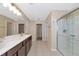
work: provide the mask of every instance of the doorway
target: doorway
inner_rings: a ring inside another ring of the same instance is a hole
[[[37,31],[36,29],[37,36],[37,40],[42,40],[42,24],[36,24],[36,27]]]
[[[19,24],[18,28],[19,26],[18,30],[19,34],[24,33],[24,24]]]

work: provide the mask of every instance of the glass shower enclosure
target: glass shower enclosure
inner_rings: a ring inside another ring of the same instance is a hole
[[[58,28],[57,35],[57,49],[62,55],[67,56],[79,56],[79,8],[76,9],[68,14],[64,16],[59,19],[58,18],[57,24]]]

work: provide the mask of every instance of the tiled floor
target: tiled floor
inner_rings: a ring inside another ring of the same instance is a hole
[[[38,40],[39,41],[34,41],[32,44],[32,46],[28,54],[28,56],[59,56],[60,54],[56,51],[52,51],[50,50],[47,42],[46,41],[42,41]]]

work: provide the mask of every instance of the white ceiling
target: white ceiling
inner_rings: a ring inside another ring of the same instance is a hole
[[[51,11],[56,10],[68,11],[79,6],[79,4],[75,3],[16,3],[17,7],[19,7],[22,11],[22,13],[23,11],[25,15],[31,19],[29,20],[45,20],[48,15]],[[0,4],[0,14],[4,15],[11,18],[15,20],[24,19],[21,17],[19,17],[12,12],[8,10],[10,9],[3,7],[1,3]]]
[[[18,3],[16,4],[25,14],[26,15],[32,20],[45,20],[49,13],[54,10],[59,10],[68,11],[74,8],[77,8],[79,5],[79,4],[75,3]]]

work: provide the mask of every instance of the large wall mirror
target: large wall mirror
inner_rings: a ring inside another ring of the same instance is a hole
[[[16,34],[17,34],[17,26],[16,21],[13,20],[5,16],[1,15],[0,16],[0,38],[5,38],[3,37],[10,36]]]

